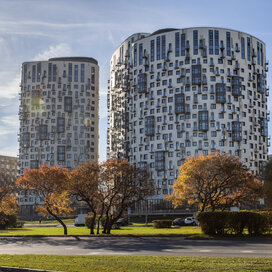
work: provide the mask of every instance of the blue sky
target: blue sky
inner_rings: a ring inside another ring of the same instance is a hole
[[[170,27],[179,28],[198,26],[213,26],[230,28],[246,32],[258,37],[266,43],[267,59],[272,61],[272,22],[271,18],[272,0],[230,0],[226,1],[214,0],[170,0],[166,1],[156,0],[139,0],[135,1],[115,0],[10,0],[0,0],[0,154],[16,156],[18,152],[17,134],[19,130],[18,111],[19,104],[18,99],[21,63],[25,61],[38,60],[46,60],[51,57],[66,56],[82,56],[93,57],[98,60],[100,68],[100,137],[99,150],[100,160],[106,160],[106,143],[107,113],[106,104],[107,82],[109,74],[109,62],[112,54],[121,42],[135,32],[153,32],[158,29]],[[270,77],[272,73],[268,72],[268,85],[272,86]],[[267,108],[271,108],[271,97]]]

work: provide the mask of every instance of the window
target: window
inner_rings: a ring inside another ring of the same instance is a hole
[[[137,84],[138,91],[139,93],[146,92],[147,90],[147,75],[146,73],[142,73],[138,75],[138,86]]]
[[[155,45],[154,44],[154,40],[151,40],[150,46],[151,58],[151,62],[155,61],[154,60],[154,49]]]
[[[155,134],[155,117],[153,116],[149,116],[145,117],[145,134],[146,136],[150,136]]]
[[[219,55],[219,32],[220,31],[216,30],[214,32],[214,38],[215,52],[216,55]]]
[[[159,170],[160,171],[165,169],[165,156],[164,151],[156,151],[155,154],[155,170]]]
[[[46,140],[48,138],[47,133],[47,125],[40,125],[36,128],[38,129],[37,138],[37,139],[42,140]]]
[[[71,82],[72,82],[72,63],[69,63],[68,66],[68,81]]]
[[[242,139],[242,123],[238,121],[233,121],[232,124],[232,141],[241,141]]]
[[[194,30],[193,33],[193,49],[194,55],[197,55],[198,53],[198,30]]]
[[[160,42],[160,37],[159,35],[156,39],[156,59],[159,60],[160,60],[160,53],[161,55],[160,50],[160,45],[161,47]]]
[[[134,67],[138,66],[137,65],[137,43],[135,43],[134,46]]]
[[[178,114],[185,113],[185,97],[184,93],[178,93],[180,94],[175,94],[175,113]]]
[[[179,32],[176,32],[175,35],[175,57],[179,57],[180,53],[180,43],[179,34],[180,36]]]
[[[209,54],[213,54],[213,30],[209,30]]]
[[[57,146],[57,160],[60,161],[65,161],[65,146]]]
[[[226,91],[225,84],[223,83],[216,83],[216,103],[226,103]]]
[[[164,35],[162,35],[162,59],[165,59],[166,57],[166,36]]]
[[[64,133],[65,131],[65,118],[61,117],[58,117],[57,120],[57,132],[60,133]]]
[[[199,126],[199,130],[205,131],[208,130],[208,111],[199,111],[198,116]]]
[[[35,82],[36,78],[36,65],[32,65],[32,82]]]
[[[64,97],[64,111],[68,112],[72,112],[72,97]]]
[[[81,74],[80,75],[82,84],[85,80],[85,64],[81,64],[81,73],[80,71]]]
[[[226,32],[226,46],[227,56],[231,56],[231,51],[230,36],[230,32]]]
[[[242,88],[242,78],[239,76],[233,76],[232,79],[232,95],[235,96],[241,96]]]
[[[181,56],[185,56],[185,34],[181,34]]]
[[[244,37],[241,37],[241,58],[244,59],[245,59],[245,41]]]
[[[74,65],[74,82],[78,82],[78,65]],[[54,72],[53,73],[54,75]]]
[[[139,65],[142,65],[143,63],[143,44],[139,44]]]
[[[250,61],[251,60],[250,57],[251,59],[251,54],[250,50],[251,50],[250,42],[250,38],[248,37],[247,37],[247,60]]]
[[[197,65],[192,65],[192,83],[193,85],[197,85],[201,84],[201,65],[199,64]]]

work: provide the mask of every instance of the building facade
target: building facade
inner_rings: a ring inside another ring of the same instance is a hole
[[[267,159],[268,147],[268,129],[269,113],[267,109],[267,98],[269,94],[266,82],[267,66],[265,44],[257,38],[245,33],[223,28],[200,27],[183,29],[162,29],[151,34],[143,33],[134,34],[124,41],[113,54],[110,65],[110,76],[108,98],[108,142],[107,157],[112,158],[126,158],[132,163],[148,169],[157,187],[155,199],[159,199],[171,193],[171,186],[177,177],[179,167],[187,157],[197,156],[217,152],[224,154],[239,156],[242,162],[250,168],[254,173],[259,174]]]
[[[57,165],[68,168],[69,171],[74,167],[91,160],[98,161],[98,126],[99,118],[98,114],[99,98],[99,68],[98,63],[94,58],[80,57],[69,57],[65,58],[54,58],[44,61],[26,62],[22,64],[22,71],[19,114],[20,122],[20,126],[19,139],[20,143],[19,150],[19,156],[20,176],[25,169],[37,168],[42,164],[46,164],[50,166]],[[23,203],[20,205],[31,205],[39,202],[34,195],[26,198],[22,196]]]
[[[18,158],[16,157],[12,157],[8,156],[0,155],[0,169],[3,170],[14,179],[14,184],[18,176],[19,166]]]

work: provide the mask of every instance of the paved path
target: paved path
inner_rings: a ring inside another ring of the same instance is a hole
[[[70,237],[66,238],[60,237],[56,238],[50,237],[26,237],[22,238],[16,237],[9,237],[5,238],[0,238],[0,254],[49,254],[72,255],[142,255],[165,256],[220,256],[231,257],[246,256],[251,257],[255,256],[260,257],[272,257],[272,241],[266,240],[203,240],[191,240],[180,237],[117,237]]]

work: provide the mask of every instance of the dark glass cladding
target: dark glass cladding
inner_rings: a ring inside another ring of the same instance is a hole
[[[93,63],[97,65],[98,63],[98,61],[96,59],[87,57],[61,57],[57,58],[51,58],[47,61],[71,61],[84,62],[88,62]]]
[[[152,33],[151,35],[155,35],[164,33],[179,30],[175,28],[163,28],[165,29],[160,29]]]

